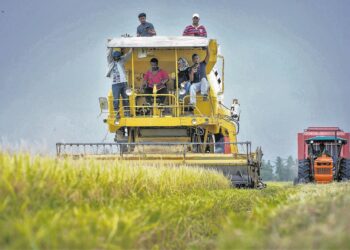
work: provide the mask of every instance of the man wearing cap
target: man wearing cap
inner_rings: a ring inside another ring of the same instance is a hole
[[[195,13],[192,18],[192,25],[187,26],[184,31],[183,34],[183,36],[194,36],[207,37],[207,33],[205,28],[203,25],[199,25],[199,19],[200,21],[199,14]]]
[[[156,34],[156,32],[152,23],[146,22],[146,14],[144,13],[140,13],[138,16],[140,23],[140,24],[137,28],[137,36],[140,37],[148,37],[155,36]]]
[[[123,56],[120,49],[109,48],[107,53],[108,69],[107,73],[107,77],[111,78],[112,84],[112,91],[114,100],[113,103],[114,109],[116,113],[116,118],[118,119],[120,118],[119,105],[119,99],[121,95],[124,109],[124,116],[130,116],[129,109],[129,105],[128,96],[126,95],[127,83],[125,68],[124,66],[126,61],[131,57],[132,49],[128,50],[130,51]]]

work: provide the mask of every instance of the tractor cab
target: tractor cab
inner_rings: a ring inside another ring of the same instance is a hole
[[[305,142],[308,146],[308,158],[310,165],[309,172],[309,179],[317,183],[329,183],[333,181],[341,178],[341,166],[342,158],[340,157],[342,148],[342,146],[346,144],[347,140],[339,137],[331,136],[318,136],[307,139]]]

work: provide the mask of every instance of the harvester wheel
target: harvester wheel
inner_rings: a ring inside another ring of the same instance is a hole
[[[304,159],[306,160],[299,160],[298,165],[298,175],[297,180],[294,181],[295,184],[302,183],[307,183],[311,181],[311,177],[310,160],[308,159]]]
[[[295,177],[293,181],[293,185],[295,185],[299,184],[299,181],[298,177]]]
[[[340,169],[339,176],[341,181],[346,181],[350,180],[350,159],[343,159],[345,158],[341,159],[340,165]]]

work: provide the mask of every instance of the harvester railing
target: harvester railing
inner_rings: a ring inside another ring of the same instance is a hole
[[[190,96],[186,94],[181,101],[177,102],[176,94],[172,92],[167,93],[169,94],[152,94],[136,93],[126,99],[120,98],[113,99],[113,96],[108,100],[109,104],[108,104],[112,109],[114,101],[121,102],[128,101],[130,104],[127,106],[122,105],[122,108],[118,111],[111,112],[107,109],[102,111],[101,113],[108,113],[114,117],[117,113],[122,113],[121,109],[125,111],[131,111],[130,113],[131,117],[146,116],[152,116],[160,112],[164,112],[168,115],[170,114],[175,117],[181,116],[185,114],[185,110],[192,107],[200,114],[198,115],[203,115],[200,111],[197,106],[193,107],[192,105],[188,104]],[[137,104],[139,99],[142,98],[148,98],[146,97],[152,98],[152,102],[145,102],[141,105]],[[168,103],[160,103],[159,99],[157,99],[161,97],[168,97]]]

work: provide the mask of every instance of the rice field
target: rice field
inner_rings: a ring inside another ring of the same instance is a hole
[[[136,163],[120,162],[107,162],[88,160],[58,160],[47,157],[34,157],[24,154],[10,155],[6,153],[0,153],[0,249],[254,249],[347,249],[350,245],[350,217],[347,211],[350,204],[350,184],[338,183],[327,185],[308,185],[294,187],[290,184],[270,183],[265,190],[246,190],[232,189],[227,179],[217,172],[195,168],[183,167],[166,167],[159,164],[144,166],[141,161]]]

